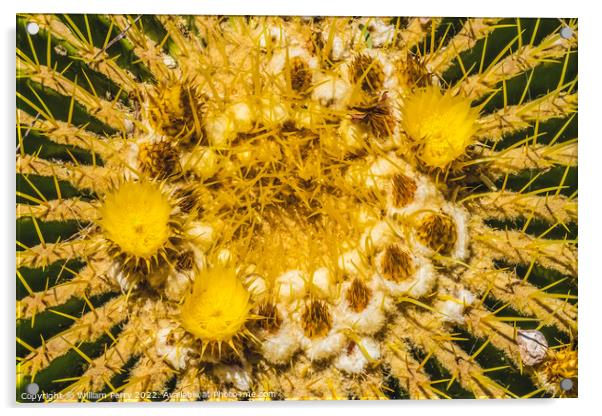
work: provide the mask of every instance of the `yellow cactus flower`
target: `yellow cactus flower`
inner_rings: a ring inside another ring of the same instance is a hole
[[[478,110],[472,107],[469,99],[458,96],[453,96],[449,92],[443,93],[436,87],[428,87],[412,94],[405,100],[402,111],[403,116],[402,123],[404,129],[412,141],[419,145],[419,158],[428,166],[440,168],[444,168],[463,154],[468,146],[473,142],[476,131],[476,123],[478,116]]]
[[[101,218],[100,224],[107,238],[119,247],[124,254],[138,258],[148,259],[156,255],[166,243],[171,234],[170,219],[171,207],[167,196],[163,194],[157,185],[144,182],[126,182],[106,197],[100,209]]]
[[[238,278],[234,269],[229,269],[218,266],[204,271],[196,278],[191,294],[186,297],[180,312],[180,321],[184,329],[199,339],[207,343],[214,342],[227,342],[240,333],[243,326],[249,318],[250,304],[249,300],[250,295]]]

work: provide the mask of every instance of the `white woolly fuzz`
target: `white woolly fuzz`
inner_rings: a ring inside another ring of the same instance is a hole
[[[246,276],[244,282],[247,289],[253,297],[259,297],[267,292],[267,284],[264,278],[257,274],[251,274]]]
[[[311,55],[305,48],[297,47],[292,47],[276,52],[273,56],[268,65],[268,72],[275,75],[283,74],[286,68],[287,56],[289,61],[297,57],[302,58],[307,64],[310,69],[318,69],[318,61],[317,57]]]
[[[409,252],[415,269],[413,276],[408,279],[398,283],[384,278],[381,274],[378,274],[378,278],[383,289],[389,294],[394,297],[408,295],[414,298],[419,298],[429,293],[434,286],[437,280],[437,275],[433,265],[428,259]],[[375,259],[379,273],[383,273],[380,269],[381,261],[384,251],[377,255]]]
[[[387,213],[391,216],[409,216],[414,213],[425,210],[438,210],[441,203],[443,203],[443,197],[430,180],[420,175],[408,176],[413,178],[416,184],[416,190],[412,202],[402,207],[394,207],[391,189],[391,183],[388,184],[387,194],[388,198],[388,206]]]
[[[456,298],[466,305],[472,305],[477,299],[476,295],[469,291],[465,289],[461,289],[456,293]]]
[[[360,247],[364,252],[371,253],[375,250],[379,250],[383,248],[388,244],[392,242],[395,237],[395,233],[391,225],[385,221],[379,221],[378,223],[366,229],[360,238]]]
[[[371,164],[369,174],[374,177],[381,178],[388,178],[392,176],[400,170],[400,160],[393,155],[391,153],[388,157],[381,157]]]
[[[306,284],[307,280],[305,277],[304,273],[298,270],[290,270],[276,278],[276,285],[278,289],[278,293],[279,297],[282,301],[290,303],[294,300],[299,299],[305,296],[307,289]]]
[[[476,299],[475,295],[469,291],[464,289],[461,289],[454,294],[453,299],[447,299],[436,303],[435,307],[442,315],[443,320],[451,322],[455,322],[461,324],[465,322],[464,314],[466,307],[473,304]]]
[[[214,117],[208,116],[205,121],[205,130],[208,139],[211,145],[217,148],[222,148],[227,146],[236,136],[236,130],[234,121],[229,114],[223,113]]]
[[[262,355],[269,361],[275,364],[284,364],[289,360],[300,347],[299,339],[303,336],[302,328],[292,324],[286,320],[284,320],[277,332],[273,335],[266,336],[261,345]]]
[[[254,126],[254,120],[256,116],[254,109],[246,102],[237,102],[230,105],[224,112],[217,114],[208,114],[205,121],[205,130],[209,141],[211,145],[217,148],[221,148],[225,147],[241,132],[249,132]]]
[[[185,153],[182,155],[181,164],[184,171],[193,173],[198,177],[202,179],[207,179],[215,175],[218,169],[218,163],[219,159],[216,153],[208,147],[196,146],[189,153]]]
[[[165,54],[163,56],[163,62],[167,68],[168,67],[170,69],[174,69],[177,67],[177,63],[175,59],[172,56]]]
[[[123,120],[125,132],[129,135],[134,132],[134,122],[128,118],[124,118],[124,120]]]
[[[240,366],[234,365],[217,364],[213,368],[213,373],[223,384],[230,384],[237,389],[241,391],[248,391],[251,387],[251,378],[247,371]]]
[[[228,249],[227,248],[223,248],[218,251],[217,256],[217,262],[221,265],[225,267],[229,267],[232,263],[234,259],[232,252]]]
[[[357,225],[365,227],[372,225],[378,222],[380,218],[379,216],[375,214],[374,210],[368,208],[364,206],[360,206],[355,212],[354,217],[355,221],[357,221]]]
[[[274,48],[282,45],[287,38],[284,28],[275,26],[273,26],[266,28],[262,28],[258,38],[259,45],[262,49],[266,49],[269,45]]]
[[[395,36],[396,30],[395,25],[391,25],[386,23],[382,18],[369,18],[363,18],[359,21],[366,26],[370,34],[370,39],[373,47],[377,48],[385,45],[391,42]]]
[[[389,60],[384,53],[377,49],[366,49],[362,51],[362,54],[370,57],[375,60],[379,62],[384,74],[384,83],[383,88],[389,91],[395,91],[397,86],[395,74],[395,67]]]
[[[345,45],[347,43],[339,36],[335,35],[332,41],[331,56],[334,61],[340,60],[344,58],[349,54],[347,49]]]
[[[359,343],[354,345],[350,352],[345,352],[338,356],[334,362],[335,367],[340,370],[350,374],[356,374],[362,372],[371,361],[378,360],[381,354],[379,345],[377,341],[371,338],[362,338]]]
[[[309,102],[306,107],[302,108],[296,108],[294,112],[292,112],[291,117],[295,124],[298,129],[304,129],[315,130],[317,125],[320,125],[323,121],[321,114],[323,112],[323,108],[320,104],[313,102]]]
[[[342,79],[331,76],[323,76],[316,80],[316,83],[312,93],[312,98],[317,101],[322,105],[327,106],[331,106],[335,108],[339,108],[343,106],[346,99],[350,92],[350,85]]]
[[[365,129],[364,129],[357,124],[348,119],[343,119],[340,124],[337,132],[341,141],[341,146],[349,152],[356,152],[363,148],[365,143],[368,141],[368,134]]]
[[[326,298],[330,297],[332,295],[333,287],[333,278],[332,274],[329,269],[325,267],[321,267],[314,271],[311,282],[313,292],[321,297]]]
[[[330,59],[334,61],[339,61],[347,58],[350,54],[351,39],[346,33],[341,26],[337,27],[337,23],[334,22],[324,27],[320,34],[325,45],[330,44]]]
[[[454,259],[463,260],[467,258],[468,254],[469,235],[468,234],[468,214],[466,210],[460,207],[448,203],[443,207],[443,211],[451,217],[455,222],[457,234],[457,240],[453,250],[449,255]]]
[[[370,188],[374,188],[375,182],[372,180],[369,181],[369,170],[366,166],[358,165],[353,165],[355,166],[350,166],[345,174],[345,181],[350,185],[354,187],[364,188],[365,187]]]
[[[338,265],[340,269],[348,273],[357,273],[361,269],[364,262],[363,258],[361,254],[357,249],[353,249],[344,253],[339,256],[338,261]]]
[[[320,361],[331,357],[339,353],[344,348],[346,341],[346,336],[337,330],[338,329],[333,328],[323,337],[313,339],[308,337],[303,334],[300,340],[301,345],[307,357],[312,361]]]
[[[196,221],[191,221],[188,225],[184,232],[187,238],[196,245],[198,245],[201,249],[206,251],[210,248],[214,241],[215,235],[215,229],[209,224]]]
[[[193,279],[194,273],[191,273],[191,271],[186,271],[182,272],[176,272],[171,274],[165,283],[164,291],[167,298],[171,300],[178,301],[188,292],[191,286]]]
[[[407,163],[400,161],[396,164],[400,168],[394,173],[400,173],[415,181],[416,189],[413,200],[403,207],[396,207],[393,202],[392,187],[392,182],[388,181],[385,187],[387,194],[387,212],[389,216],[409,216],[416,212],[426,210],[438,210],[445,200],[432,181],[427,177],[417,172]]]
[[[123,272],[121,263],[117,262],[113,262],[107,271],[107,275],[111,277],[119,286],[122,292],[126,293],[137,286],[138,280],[133,275],[129,275]]]
[[[447,300],[435,303],[435,308],[439,311],[442,316],[442,319],[445,321],[453,322],[461,324],[464,323],[464,315],[463,317],[464,309],[464,305],[456,300]]]
[[[371,282],[368,287],[371,291],[371,298],[363,311],[356,312],[351,309],[346,299],[346,294],[352,283],[348,281],[342,284],[341,300],[334,309],[333,318],[334,316],[334,327],[342,329],[352,329],[355,333],[367,334],[371,335],[377,332],[384,326],[386,318],[384,304],[384,293],[376,281]]]
[[[176,369],[181,370],[186,368],[189,354],[194,351],[190,348],[171,344],[168,340],[169,336],[175,328],[171,325],[165,325],[156,333],[155,347],[157,354],[165,360],[169,364]]]
[[[364,182],[365,180],[364,186],[373,189],[377,189],[381,191],[387,191],[392,177],[397,173],[409,171],[411,172],[411,168],[407,164],[392,153],[388,153],[386,157],[380,157],[372,162],[365,173]]]
[[[178,302],[189,290],[193,282],[196,275],[196,271],[204,270],[206,266],[206,259],[204,254],[199,248],[191,244],[188,246],[194,254],[194,264],[192,270],[171,270],[165,282],[164,290],[167,298]]]
[[[125,145],[125,151],[123,152],[125,155],[125,162],[127,165],[132,167],[132,169],[125,169],[124,174],[126,180],[136,180],[140,178],[136,172],[138,169],[138,159],[139,155],[140,147],[138,143],[133,141]]]
[[[228,107],[226,111],[229,115],[235,126],[238,132],[246,132],[250,131],[254,127],[254,123],[255,113],[252,107],[246,102],[238,102],[232,104]]]
[[[261,119],[264,124],[269,126],[283,123],[289,118],[288,110],[279,98],[274,96],[275,97],[262,98],[261,102],[260,115]]]

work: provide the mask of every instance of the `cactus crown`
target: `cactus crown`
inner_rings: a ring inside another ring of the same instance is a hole
[[[19,15],[17,51],[17,369],[20,393],[33,381],[57,400],[89,400],[85,393],[103,393],[105,400],[137,400],[140,392],[156,392],[171,400],[225,399],[201,396],[201,392],[229,392],[229,397],[304,399],[575,396],[576,387],[563,391],[561,380],[577,378],[577,134],[576,21],[551,19],[352,18],[78,15]],[[33,36],[25,28],[33,21],[41,30]]]

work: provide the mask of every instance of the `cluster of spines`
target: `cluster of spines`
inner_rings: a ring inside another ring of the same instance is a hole
[[[566,302],[572,295],[555,296],[528,283],[529,274],[518,280],[511,270],[501,270],[493,266],[496,258],[530,266],[530,272],[536,262],[568,276],[576,276],[575,251],[569,243],[547,239],[544,232],[541,237],[529,237],[520,233],[492,231],[475,219],[474,227],[481,250],[470,270],[475,270],[474,277],[469,271],[462,280],[480,293],[489,293],[527,316],[535,316],[540,320],[560,327],[563,332],[573,333],[576,310],[573,304]],[[61,197],[60,181],[66,181],[78,187],[99,191],[109,186],[111,175],[99,166],[84,166],[77,163],[46,163],[43,158],[25,154],[22,149],[17,165],[20,174],[53,177],[61,204],[53,204],[33,185],[34,194],[23,196],[35,204],[18,205],[18,216],[30,216],[34,224],[47,218],[90,218],[83,213],[91,211],[91,204],[72,198],[68,209]],[[527,192],[530,182],[519,192],[506,191],[506,179],[499,188],[480,194],[472,194],[467,199],[483,217],[526,218],[525,229],[533,218],[553,223],[550,229],[576,221],[574,195],[563,196],[560,191],[564,188],[564,175],[561,184],[549,195],[537,189]],[[500,142],[503,136],[528,127],[531,123],[566,116],[575,110],[576,98],[572,84],[563,85],[564,69],[558,89],[530,103],[506,106],[494,113],[482,117],[480,137]],[[526,69],[519,62],[535,68],[544,59],[570,58],[565,47],[575,40],[563,40],[556,31],[537,46],[523,44],[520,32],[515,41],[519,50],[494,60],[487,70],[465,78],[458,87],[476,100],[488,93],[511,74],[518,74]],[[570,166],[576,163],[575,153],[567,143],[565,154],[546,148],[538,149],[536,134],[517,147],[517,151],[483,149],[483,160],[478,164],[491,167],[486,173],[492,177],[482,182],[490,189],[497,176],[503,178],[526,169],[554,166]],[[20,93],[25,103],[41,116],[35,117],[19,111],[18,139],[25,141],[29,130],[21,127],[29,124],[60,144],[74,144],[110,158],[113,151],[110,144],[85,130],[71,127],[72,108],[66,121],[55,119],[42,100],[36,102]],[[19,58],[23,68],[30,71],[27,78],[67,95],[108,126],[122,128],[123,118],[105,98],[101,98],[55,72],[39,70],[52,66],[51,61],[44,65],[22,53]],[[87,241],[48,243],[36,224],[41,246],[31,248],[18,257],[18,266],[44,266],[72,256],[92,256],[95,245]],[[460,51],[472,48],[480,37],[488,36],[497,23],[484,19],[468,20],[463,30],[471,35],[453,38],[445,49],[435,51],[431,46],[433,72],[439,72]],[[78,25],[72,22],[64,23],[52,17],[34,17],[47,25],[49,19],[56,35],[87,62],[95,61],[97,56],[105,56],[107,43],[101,48],[73,29]],[[453,340],[427,342],[415,329],[410,339],[429,351],[448,368],[459,370],[452,379],[462,376],[462,383],[481,382],[486,379],[482,370],[474,372],[476,355],[463,367],[454,365],[444,347]],[[151,70],[160,77],[167,74],[165,59],[148,48],[152,43],[135,24],[130,34],[135,48]],[[131,74],[108,58],[94,65],[94,70],[105,73],[127,91],[135,90]],[[26,299],[35,306],[31,311],[62,303],[66,299],[45,290],[35,296],[45,301]],[[418,377],[412,381],[408,380],[408,390],[412,395],[429,397],[438,390],[427,381],[428,388],[415,386],[428,379]],[[72,285],[76,291],[65,290],[65,296],[74,293],[86,297],[97,283],[91,281],[96,273],[81,277],[81,285]],[[477,314],[474,334],[489,337],[491,332],[480,324],[482,317]],[[488,388],[476,395],[486,395],[490,392],[511,395],[504,387],[488,384]],[[56,343],[44,347],[50,357],[60,355],[61,347]],[[498,340],[496,344],[516,358],[516,350],[511,344]],[[97,335],[74,331],[73,344]],[[172,26],[166,24],[175,44],[174,49],[183,53],[183,43],[178,43]],[[123,29],[131,25],[126,17],[115,16],[115,24]],[[422,32],[409,31],[399,36],[408,43]],[[508,332],[502,321],[490,317],[486,322],[493,320],[501,333]],[[415,19],[409,23],[424,30],[425,24]],[[521,296],[507,292],[511,286],[520,290]],[[504,286],[493,284],[501,278],[508,281]],[[501,92],[506,98],[507,88],[503,82]],[[420,322],[429,321],[429,316],[421,316]],[[397,369],[399,378],[403,380],[403,370]],[[434,327],[433,333],[447,333]],[[397,345],[394,351],[404,351]],[[491,271],[480,275],[483,269]],[[547,312],[551,306],[554,313]],[[118,95],[113,103],[118,104]]]

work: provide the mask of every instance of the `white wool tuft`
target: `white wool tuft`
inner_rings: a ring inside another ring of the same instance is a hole
[[[267,284],[264,278],[257,274],[249,274],[245,279],[245,284],[248,290],[252,295],[256,297],[266,293],[267,289]]]
[[[441,302],[437,302],[435,306],[438,311],[442,314],[442,318],[444,321],[455,322],[460,324],[464,323],[465,320],[463,315],[464,311],[464,304],[458,302],[454,300],[446,300]]]
[[[312,286],[314,290],[318,292],[322,297],[327,297],[331,296],[332,288],[332,275],[327,267],[322,267],[316,270],[315,270],[312,276]]]
[[[393,160],[387,156],[387,158],[381,157],[376,160],[370,167],[369,173],[373,176],[378,177],[390,177],[399,171],[399,168],[397,164],[397,160]]]
[[[277,278],[276,281],[279,296],[283,301],[290,302],[296,299],[302,298],[306,293],[307,288],[306,285],[306,280],[303,272],[296,270],[289,270]]]
[[[416,183],[416,191],[412,202],[402,207],[395,207],[393,204],[392,194],[390,188],[388,195],[388,215],[409,216],[417,211],[430,210],[437,211],[444,200],[442,196],[431,181],[422,175],[416,173],[412,170],[408,169],[402,173],[413,179]]]
[[[167,279],[165,283],[165,293],[168,299],[178,301],[187,293],[191,285],[192,281],[192,275],[195,275],[189,271],[180,272],[170,273],[170,275]]]
[[[224,147],[228,145],[232,139],[236,138],[236,134],[234,121],[227,112],[214,117],[208,117],[205,121],[205,131],[207,134],[207,138],[212,145],[218,148]]]
[[[339,36],[335,35],[332,41],[331,56],[333,60],[337,61],[343,59],[347,54],[348,56],[347,48],[346,48],[344,40]]]
[[[254,126],[253,120],[254,116],[254,112],[247,102],[238,102],[229,106],[227,110],[231,120],[233,120],[234,124],[239,132],[247,132],[251,130]]]
[[[363,262],[362,256],[358,250],[354,249],[344,253],[339,256],[338,263],[339,268],[347,272],[352,273],[356,273],[361,269]]]
[[[340,137],[341,143],[343,148],[348,149],[349,152],[359,151],[364,145],[364,144],[368,139],[368,135],[363,128],[362,128],[357,124],[345,118],[340,124],[337,130],[338,136]]]
[[[317,58],[311,55],[305,48],[297,47],[292,47],[277,52],[273,56],[268,65],[269,72],[276,75],[281,74],[285,71],[286,67],[287,53],[288,55],[289,63],[293,58],[300,57],[305,61],[310,68],[314,69],[318,67],[318,63]]]
[[[457,239],[454,249],[451,254],[451,257],[455,259],[464,260],[468,255],[468,244],[469,240],[468,231],[468,213],[462,208],[447,203],[444,208],[444,212],[451,216],[456,225]]]
[[[378,250],[383,248],[392,241],[395,235],[390,224],[385,221],[380,221],[373,226],[365,230],[360,239],[360,246],[364,252],[368,252],[372,250]]]
[[[465,289],[460,289],[457,294],[457,297],[461,303],[468,305],[472,305],[475,301],[477,299],[475,294]]]
[[[163,63],[170,69],[174,69],[177,67],[177,63],[173,57],[169,55],[165,54],[164,56],[163,54]]]
[[[437,280],[437,274],[431,262],[427,259],[423,257],[412,255],[415,271],[414,275],[409,279],[398,283],[386,279],[379,275],[380,282],[386,292],[393,296],[409,295],[414,298],[419,298],[429,293],[433,287]],[[384,253],[377,254],[377,263],[381,263],[379,259]]]
[[[263,29],[259,37],[259,46],[262,48],[267,48],[268,43],[273,47],[277,47],[287,39],[286,34],[283,28],[275,26],[270,26],[267,30]],[[268,38],[270,39],[268,42]]]
[[[276,334],[266,337],[261,346],[263,356],[269,361],[275,364],[283,364],[287,362],[300,347],[299,340],[303,335],[301,329],[285,321],[281,326]]]
[[[133,141],[123,147],[125,147],[124,153],[125,155],[125,163],[134,169],[127,169],[124,171],[124,175],[127,180],[135,180],[139,178],[136,172],[138,168],[138,158],[140,150],[140,145],[136,142]]]
[[[134,132],[134,125],[133,121],[128,118],[125,118],[123,121],[125,130],[128,135]]]
[[[184,231],[186,236],[195,244],[200,246],[204,250],[208,250],[213,243],[215,236],[215,232],[214,228],[210,224],[198,222],[193,220]]]
[[[320,361],[332,357],[341,351],[345,345],[346,337],[341,333],[334,329],[333,329],[325,336],[320,338],[314,339],[304,336],[301,337],[301,344],[307,357],[312,361]]]
[[[281,124],[285,122],[289,117],[288,110],[277,97],[269,97],[261,99],[261,103],[260,114],[264,124],[269,125]]]
[[[237,389],[241,391],[248,391],[251,387],[251,378],[247,371],[241,367],[236,365],[229,365],[219,364],[214,366],[213,371],[214,375],[224,384],[231,384]]]
[[[120,288],[122,292],[126,293],[133,288],[135,288],[138,283],[137,279],[131,275],[126,274],[122,270],[122,265],[118,262],[113,262],[107,271],[108,276],[112,277],[116,281]]]
[[[183,347],[176,345],[168,345],[167,339],[169,335],[173,330],[173,326],[165,326],[158,331],[156,335],[155,347],[157,354],[173,367],[180,370],[186,368],[188,357],[192,350],[187,347]]]
[[[230,266],[234,259],[232,253],[229,249],[225,248],[221,248],[217,254],[217,260],[219,264],[225,267],[226,267]]]
[[[324,77],[318,81],[312,93],[312,98],[317,101],[322,105],[327,106],[331,105],[335,107],[340,107],[349,93],[350,89],[349,84],[340,78],[330,77]]]
[[[476,296],[471,292],[465,289],[460,289],[455,292],[454,299],[450,299],[443,301],[437,302],[435,307],[443,316],[444,320],[461,324],[465,322],[464,314],[466,307],[471,305],[476,301]]]
[[[375,279],[367,285],[371,292],[371,298],[363,311],[355,312],[350,308],[346,299],[346,294],[352,283],[348,281],[342,284],[341,300],[337,305],[334,311],[334,327],[342,330],[351,329],[356,333],[365,334],[373,334],[379,331],[384,325],[386,320],[385,309],[385,295],[382,290],[378,281]]]
[[[370,360],[376,360],[380,358],[380,346],[373,338],[364,338],[360,340],[361,349],[358,343],[354,345],[350,353],[343,353],[337,357],[334,363],[335,367],[340,370],[352,374],[356,374],[362,372],[367,365],[369,364]]]
[[[202,179],[207,179],[213,176],[218,171],[218,157],[216,153],[208,147],[195,146],[191,152],[183,155],[181,161],[182,166],[185,171],[191,171],[197,176]]]
[[[396,32],[396,28],[394,25],[386,24],[383,19],[370,19],[368,25],[367,25],[370,32],[370,37],[373,47],[380,47],[392,41],[394,37]]]

